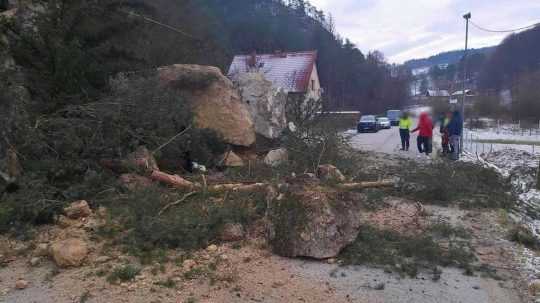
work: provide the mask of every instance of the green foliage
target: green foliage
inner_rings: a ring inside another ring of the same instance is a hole
[[[135,83],[133,89],[116,90],[112,96],[101,101],[78,106],[66,106],[52,114],[41,116],[32,124],[28,117],[24,103],[18,104],[12,99],[7,99],[5,110],[7,118],[0,118],[0,122],[11,132],[6,138],[16,149],[25,172],[19,181],[21,188],[17,192],[5,193],[0,204],[0,231],[6,231],[19,224],[51,223],[64,204],[78,199],[97,200],[105,198],[102,191],[109,191],[117,186],[116,178],[103,170],[98,161],[104,158],[123,158],[139,146],[144,145],[151,149],[156,148],[190,126],[192,115],[189,105],[181,100],[173,91],[159,88],[155,82],[147,79]],[[157,156],[161,163],[173,162],[169,167],[179,169],[181,165],[180,161],[187,154],[191,154],[191,159],[212,166],[216,155],[223,152],[225,146],[216,134],[208,130],[191,129],[162,149]]]
[[[469,266],[470,262],[474,261],[474,256],[471,252],[466,243],[457,241],[450,241],[450,246],[448,250],[442,248],[434,239],[430,233],[425,233],[415,236],[406,236],[390,231],[380,230],[371,226],[361,226],[359,235],[356,240],[350,245],[342,251],[339,257],[346,264],[358,264],[387,265],[392,267],[396,270],[415,278],[420,268],[434,268],[437,266],[446,266],[453,265],[465,268]]]
[[[429,226],[428,231],[435,236],[445,238],[452,238],[459,237],[457,238],[467,239],[471,238],[471,233],[462,226],[455,227],[450,224],[446,223],[437,223]]]
[[[509,238],[513,241],[521,244],[531,249],[535,249],[536,250],[540,249],[540,240],[534,235],[530,229],[521,225],[519,225],[512,228],[509,232]]]
[[[296,198],[288,194],[285,198],[279,201],[274,201],[272,207],[272,215],[270,219],[275,229],[276,236],[272,238],[271,244],[273,251],[279,255],[289,255],[291,247],[287,243],[294,243],[294,239],[296,239],[301,230],[296,230],[296,228],[304,226],[307,222],[309,209]]]
[[[112,200],[107,205],[129,233],[121,240],[132,253],[139,256],[148,256],[149,252],[154,252],[156,248],[181,248],[187,250],[192,250],[205,247],[216,239],[223,226],[227,223],[234,223],[249,224],[264,215],[263,210],[256,205],[264,202],[264,194],[253,193],[249,194],[231,193],[227,195],[227,200],[221,203],[214,202],[220,197],[213,197],[200,194],[191,197],[180,205],[174,207],[159,215],[160,210],[169,203],[179,200],[184,194],[167,191],[159,188],[149,188],[151,189],[131,193],[126,196]]]
[[[108,77],[118,71],[128,69],[127,62],[132,63],[128,48],[121,48],[111,42],[115,39],[135,33],[137,23],[125,16],[124,9],[141,8],[141,2],[136,0],[126,1],[109,0],[89,1],[81,0],[73,1],[56,0],[44,2],[44,9],[35,14],[33,21],[35,27],[29,26],[15,22],[6,23],[4,27],[13,37],[12,52],[17,63],[29,70],[32,93],[44,102],[40,103],[43,111],[51,112],[64,105],[83,102],[98,95],[100,90],[107,86]]]
[[[353,169],[352,160],[358,154],[354,153],[344,138],[339,134],[337,126],[332,119],[325,119],[316,113],[320,108],[320,104],[310,100],[305,103],[301,97],[299,100],[290,100],[297,105],[289,105],[289,110],[293,113],[294,121],[298,125],[298,129],[294,132],[287,131],[282,140],[283,145],[288,151],[289,160],[287,167],[293,172],[302,172],[307,171],[316,172],[318,165],[323,164],[332,164],[341,169],[346,173]],[[309,107],[307,112],[300,114],[302,108]]]
[[[110,283],[114,283],[131,281],[135,279],[135,277],[139,274],[141,270],[140,268],[130,264],[126,265],[125,265],[117,267],[108,275],[107,280]]]
[[[508,209],[512,207],[514,202],[510,194],[511,191],[509,182],[501,177],[497,172],[492,169],[486,168],[474,163],[439,161],[423,165],[419,165],[414,163],[409,163],[401,172],[404,184],[401,189],[401,193],[420,200],[425,203],[430,203],[446,205],[455,204],[465,208],[503,208]]]

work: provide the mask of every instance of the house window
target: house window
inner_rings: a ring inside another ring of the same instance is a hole
[[[313,91],[315,88],[315,80],[311,80],[311,87]]]

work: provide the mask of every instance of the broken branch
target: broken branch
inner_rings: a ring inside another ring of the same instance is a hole
[[[192,124],[185,129],[179,133],[174,136],[166,142],[157,148],[153,151],[152,150],[152,154],[154,154],[172,142],[177,138],[189,131],[192,127]]]
[[[395,182],[392,180],[384,180],[380,181],[368,182],[348,183],[338,184],[337,186],[342,189],[351,190],[359,189],[376,188],[387,187],[391,187],[395,186]]]
[[[195,192],[192,192],[185,194],[182,198],[174,202],[170,203],[166,205],[158,212],[158,216],[161,216],[163,212],[164,212],[171,207],[175,206],[183,202],[188,198],[197,193]]]
[[[255,183],[253,184],[222,184],[210,186],[208,187],[208,191],[211,192],[221,192],[226,191],[226,192],[230,191],[237,192],[255,192],[259,191],[264,190],[270,185],[266,183]]]

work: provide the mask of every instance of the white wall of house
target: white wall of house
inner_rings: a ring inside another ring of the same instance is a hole
[[[316,63],[315,65],[314,63],[313,68],[309,81],[308,88],[306,94],[306,98],[309,99],[316,99],[316,100],[321,98],[321,86]]]

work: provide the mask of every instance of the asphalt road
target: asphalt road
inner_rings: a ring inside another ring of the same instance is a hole
[[[401,141],[398,127],[393,127],[390,129],[381,130],[376,133],[357,133],[355,128],[345,132],[345,136],[348,138],[350,143],[355,149],[367,151],[371,151],[397,155],[409,158],[422,157],[417,148],[417,133],[411,134],[410,145],[409,151],[401,151]],[[438,130],[438,125],[434,128],[433,151],[432,157],[437,157],[441,149],[441,139]],[[414,119],[413,128],[417,126],[417,120]]]

